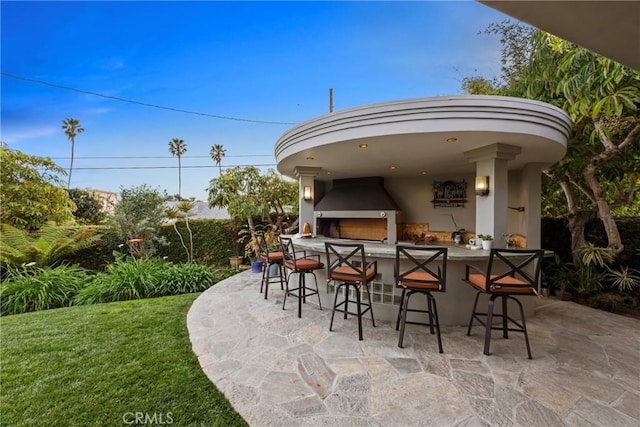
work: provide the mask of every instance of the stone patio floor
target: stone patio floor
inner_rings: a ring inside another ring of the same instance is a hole
[[[436,338],[426,327],[407,325],[403,349],[397,347],[398,334],[392,324],[376,321],[376,327],[365,321],[363,342],[357,340],[357,320],[352,316],[346,320],[336,314],[333,333],[328,331],[331,309],[311,303],[304,305],[301,319],[297,318],[296,300],[287,301],[287,310],[282,310],[282,290],[272,284],[267,301],[259,291],[261,274],[245,271],[210,288],[195,301],[188,314],[187,322],[193,349],[204,372],[250,426],[604,426],[609,427],[640,426],[640,321],[553,299],[542,299],[535,316],[527,319],[533,358],[528,360],[522,334],[513,333],[506,341],[498,331],[494,332],[490,356],[482,355],[483,331],[478,325],[468,337],[465,327],[442,327],[444,354],[438,352]]]

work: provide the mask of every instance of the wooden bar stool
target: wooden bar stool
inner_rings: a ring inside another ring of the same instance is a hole
[[[405,323],[429,326],[431,334],[434,334],[434,326],[437,333],[439,352],[443,352],[436,301],[431,292],[445,292],[446,288],[447,248],[436,247],[403,246],[399,245],[396,248],[396,259],[394,269],[395,280],[396,286],[402,289],[401,300],[398,311],[396,330],[400,329],[398,345],[402,349],[405,327]],[[408,309],[410,297],[415,294],[423,294],[427,300],[427,309]],[[410,312],[428,314],[429,322],[408,321],[406,316]],[[401,262],[404,257],[410,265],[408,269],[401,269]]]
[[[327,283],[333,281],[338,283],[335,292],[334,303],[329,330],[332,330],[333,322],[336,310],[345,314],[343,319],[347,319],[348,314],[357,315],[359,340],[363,340],[362,325],[362,317],[368,310],[371,314],[372,323],[375,328],[375,322],[373,314],[369,285],[370,281],[377,275],[377,261],[370,263],[366,262],[363,244],[333,243],[325,242],[325,249],[327,260]],[[361,299],[360,290],[363,286],[367,290],[368,303],[363,303]],[[344,300],[338,304],[338,295],[341,288],[344,292]],[[349,311],[349,303],[356,303],[356,312]],[[349,294],[350,287],[354,289],[355,301],[350,299]]]
[[[298,317],[301,318],[302,303],[306,303],[307,296],[317,295],[319,303],[320,310],[322,310],[321,302],[318,289],[317,279],[313,270],[321,269],[325,266],[320,262],[320,255],[307,255],[305,251],[296,251],[293,244],[292,238],[280,236],[280,239],[284,261],[283,267],[292,271],[288,274],[288,278],[285,282],[285,291],[283,305],[283,311],[285,308],[287,296],[291,295],[298,299]],[[307,273],[313,275],[315,283],[315,289],[311,288],[306,285],[306,277]],[[298,274],[298,287],[291,289],[289,286],[289,282],[293,274]]]
[[[532,358],[522,303],[515,296],[533,296],[540,295],[540,273],[544,250],[514,249],[492,249],[486,271],[482,271],[476,267],[470,265],[466,266],[464,281],[474,287],[477,291],[468,329],[467,335],[470,335],[474,319],[485,327],[484,355],[490,355],[491,330],[502,330],[504,339],[508,339],[508,332],[520,332],[524,334],[528,358]],[[519,322],[508,315],[508,300],[515,301],[519,307],[521,318]],[[487,312],[476,312],[479,294],[489,294],[489,300]],[[502,314],[494,314],[494,303],[497,298],[501,298],[502,306]],[[502,321],[500,326],[493,326],[493,317],[499,317]]]

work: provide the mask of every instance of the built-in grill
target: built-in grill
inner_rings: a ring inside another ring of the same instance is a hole
[[[400,223],[400,211],[398,206],[386,190],[384,186],[384,179],[380,177],[335,180],[332,187],[322,199],[314,206],[315,220],[315,228],[321,234],[328,237],[349,239],[385,241],[392,244],[396,243],[398,239],[398,227]]]

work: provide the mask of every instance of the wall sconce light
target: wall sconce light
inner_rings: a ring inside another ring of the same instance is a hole
[[[489,193],[489,177],[487,176],[477,176],[475,179],[475,191],[476,195],[483,196],[487,196]]]
[[[303,189],[303,199],[306,201],[311,201],[312,199],[312,191],[310,186],[305,186]]]

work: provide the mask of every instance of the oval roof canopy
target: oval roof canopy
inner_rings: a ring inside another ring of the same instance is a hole
[[[361,106],[331,113],[303,123],[285,132],[274,145],[278,171],[286,176],[295,177],[295,168],[308,167],[321,168],[317,180],[328,180],[368,176],[399,176],[438,175],[454,171],[458,173],[475,173],[475,165],[465,157],[465,152],[496,144],[503,144],[519,147],[522,152],[509,162],[509,169],[519,169],[528,163],[553,164],[565,155],[571,121],[563,110],[546,103],[526,99],[494,96],[452,96],[412,99]]]

